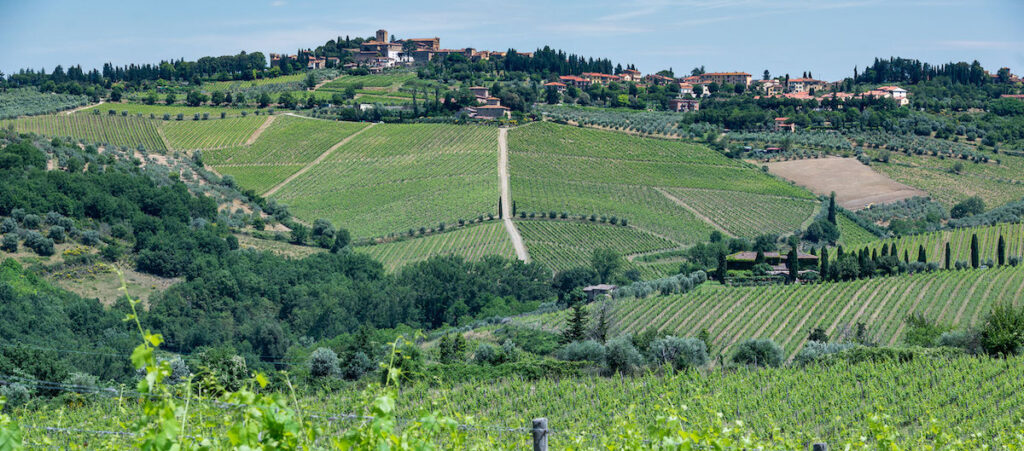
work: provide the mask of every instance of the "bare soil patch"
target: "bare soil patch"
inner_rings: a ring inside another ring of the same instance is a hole
[[[766,163],[770,173],[794,182],[820,195],[828,195],[834,191],[840,206],[852,210],[859,210],[874,204],[885,204],[916,196],[928,196],[926,192],[897,182],[852,158],[828,157],[817,159],[807,159]]]

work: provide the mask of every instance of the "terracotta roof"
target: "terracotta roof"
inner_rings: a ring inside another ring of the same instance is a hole
[[[481,106],[475,107],[478,109],[511,109],[509,108],[504,106],[496,105],[483,105],[485,106]]]
[[[614,290],[618,288],[616,285],[606,284],[597,284],[599,285],[594,285],[583,288],[583,291],[586,292],[597,290],[607,291]]]
[[[562,83],[556,82],[548,82],[550,83],[545,83],[544,87],[545,86],[558,86],[565,87],[566,85]]]
[[[743,72],[723,72],[721,73],[708,73],[702,74],[705,76],[751,76],[751,74]]]
[[[811,82],[826,83],[822,80],[819,80],[811,78],[795,78],[788,81],[793,82]]]

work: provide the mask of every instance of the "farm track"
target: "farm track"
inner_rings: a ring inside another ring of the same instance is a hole
[[[709,218],[671,194],[659,187],[655,187],[654,190],[660,193],[668,199],[679,206],[689,211],[699,219],[710,225],[721,232],[725,235],[731,238],[737,237],[720,225],[716,223]]]
[[[283,181],[264,194],[265,197],[269,197],[278,191],[286,185],[298,177],[304,174],[328,157],[332,152],[362,133],[376,125],[375,123],[371,123],[371,124],[350,135],[331,147],[321,154],[313,161],[308,164],[298,171],[288,177]]]
[[[72,109],[60,112],[59,114],[66,115],[70,115],[86,109],[96,107],[105,103],[105,101],[101,100],[97,103],[93,104],[89,104]]]
[[[499,162],[498,167],[502,213],[502,219],[511,239],[518,259],[526,262],[530,262],[530,257],[520,234],[511,218],[511,207],[509,183],[508,161],[507,128],[500,128],[498,137],[499,151]]]
[[[276,116],[270,115],[253,133],[247,140],[245,143],[246,146],[252,146],[256,141],[262,134],[275,120]]]

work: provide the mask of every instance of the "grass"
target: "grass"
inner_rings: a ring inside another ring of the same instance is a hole
[[[658,189],[692,188],[717,189],[811,200],[813,196],[805,190],[777,180],[746,164],[726,157],[703,146],[679,141],[641,138],[622,133],[559,125],[542,122],[509,131],[511,190],[519,211],[538,212],[551,211],[624,218],[637,227],[669,238],[681,244],[692,244],[705,239],[714,228],[662,194]]]
[[[91,143],[136,148],[141,146],[148,150],[167,150],[158,133],[155,122],[135,117],[96,115],[88,115],[77,113],[73,115],[47,116],[39,116],[0,121],[0,128],[13,126],[16,131],[22,133],[31,133],[52,137],[66,137]]]
[[[416,238],[382,244],[358,247],[355,251],[365,253],[384,264],[387,271],[394,271],[406,265],[425,260],[431,257],[445,255],[454,255],[463,257],[469,260],[477,260],[490,255],[496,255],[511,259],[515,259],[515,253],[509,236],[503,224],[498,221],[463,227],[457,230]]]
[[[256,116],[220,120],[196,121],[175,121],[165,123],[161,128],[169,145],[172,150],[212,149],[243,145],[250,136],[266,121],[268,117]]]
[[[533,260],[544,264],[555,272],[578,266],[589,266],[592,254],[596,248],[609,248],[623,256],[677,247],[674,242],[628,227],[572,221],[541,221],[517,220],[516,225]]]
[[[405,233],[408,229],[433,228],[443,222],[451,225],[462,219],[469,220],[488,213],[496,214],[499,194],[497,171],[497,129],[485,127],[429,124],[381,124],[368,129],[335,151],[324,161],[283,187],[275,196],[288,205],[295,215],[308,221],[324,218],[349,229],[357,237],[379,236],[392,233]]]

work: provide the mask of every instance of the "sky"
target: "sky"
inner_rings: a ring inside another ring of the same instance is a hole
[[[816,79],[837,80],[852,74],[854,66],[862,68],[876,57],[902,56],[934,63],[977,60],[992,71],[1005,66],[1024,74],[1024,0],[569,0],[454,0],[441,2],[417,1],[214,0],[134,1],[96,0],[0,0],[0,71],[10,74],[22,68],[47,69],[78,64],[87,69],[109,62],[117,65],[250,52],[294,53],[297,48],[313,48],[337,36],[370,36],[381,27],[398,38],[441,37],[441,47],[530,51],[545,45],[581,55],[608,58],[616,63],[633,64],[645,74],[672,67],[677,75],[701,65],[708,71],[745,71],[759,76],[766,68],[774,75],[812,73]]]

